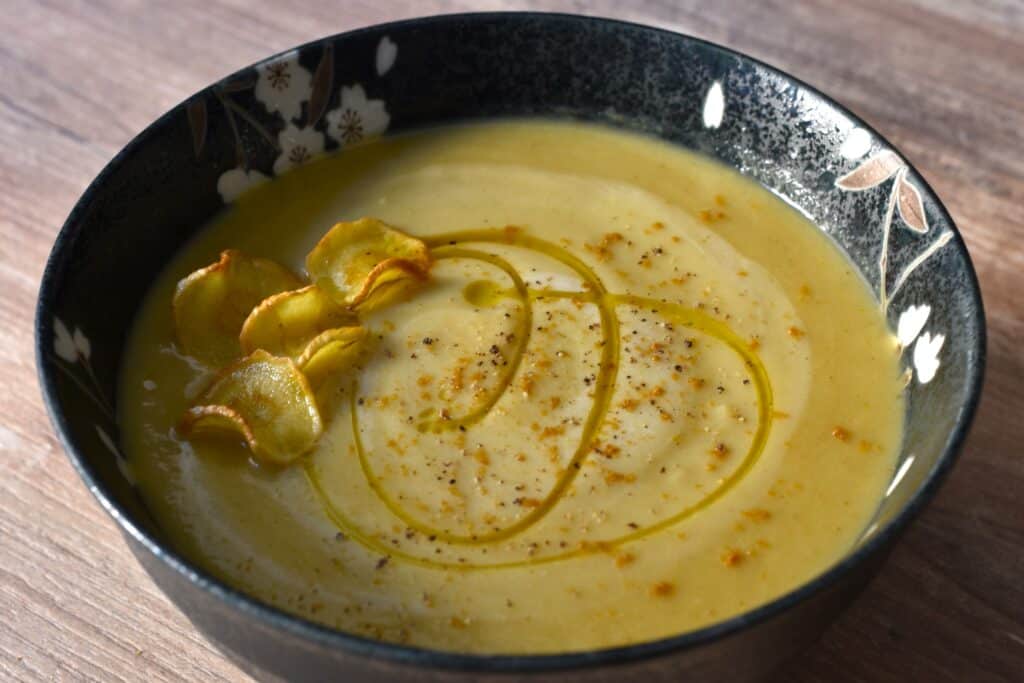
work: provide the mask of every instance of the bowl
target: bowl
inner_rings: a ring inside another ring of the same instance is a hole
[[[902,531],[934,494],[954,463],[978,403],[985,358],[985,322],[978,284],[966,248],[949,215],[921,176],[883,137],[819,91],[754,59],[692,37],[618,21],[556,14],[505,13],[438,16],[371,27],[312,42],[237,72],[176,106],[131,141],[87,188],[57,237],[43,277],[37,309],[36,348],[40,383],[54,428],[85,484],[119,525],[130,548],[155,581],[204,634],[245,670],[262,679],[429,681],[602,681],[642,675],[648,680],[753,680],[765,674],[817,637],[873,576]],[[233,589],[198,568],[168,543],[134,488],[118,442],[115,389],[127,331],[153,277],[193,233],[242,190],[313,154],[340,152],[359,138],[451,122],[512,116],[538,116],[596,121],[652,135],[712,157],[755,179],[802,212],[828,234],[870,283],[902,345],[908,382],[905,437],[895,474],[871,524],[845,558],[808,583],[758,608],[699,630],[636,645],[544,656],[489,656],[456,654],[368,640],[311,623]]]

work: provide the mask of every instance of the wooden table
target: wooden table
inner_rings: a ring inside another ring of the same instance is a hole
[[[314,38],[376,22],[428,13],[530,7],[616,16],[694,34],[762,58],[818,86],[861,115],[902,149],[942,197],[962,230],[981,277],[990,328],[988,381],[980,413],[960,463],[936,500],[915,524],[864,597],[779,679],[789,681],[955,681],[1024,679],[1024,303],[1024,3],[1019,0],[928,0],[671,2],[667,0],[515,3],[502,0],[349,1],[185,0],[160,4],[122,0],[5,0],[0,28],[0,368],[0,680],[196,681],[244,680],[244,676],[199,635],[148,579],[128,552],[115,526],[88,494],[56,442],[38,396],[33,359],[32,317],[38,283],[53,237],[82,190],[114,153],[156,116],[211,81],[265,55]]]

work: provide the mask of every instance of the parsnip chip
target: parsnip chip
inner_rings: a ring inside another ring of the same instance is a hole
[[[376,218],[363,218],[356,221],[338,223],[327,233],[307,256],[306,265],[311,278],[330,295],[351,309],[359,307],[364,310],[383,303],[382,298],[371,302],[371,295],[388,285],[387,289],[394,293],[396,286],[405,281],[425,280],[431,265],[430,251],[423,242],[387,225]]]
[[[256,440],[252,430],[244,418],[235,410],[223,405],[206,405],[190,408],[183,417],[179,424],[180,430],[190,438],[194,438],[198,436],[221,436],[236,435],[241,436],[249,445]]]
[[[221,366],[241,356],[239,333],[245,320],[255,306],[271,295],[300,286],[300,280],[284,267],[268,259],[249,256],[236,250],[224,250],[218,262],[194,272],[179,282],[172,303],[176,332],[179,343],[185,352],[215,367]]]
[[[323,331],[355,323],[355,316],[337,304],[315,284],[300,289],[276,294],[266,299],[253,309],[242,325],[239,339],[243,353],[250,353],[257,349],[263,349],[273,354],[298,358],[313,339]]]
[[[367,337],[365,328],[354,326],[327,330],[310,341],[296,363],[302,370],[313,387],[318,387],[331,375],[346,371],[353,365],[358,358]]]
[[[206,434],[238,434],[245,440],[254,456],[261,461],[282,465],[288,464],[312,448],[322,433],[322,422],[312,390],[307,379],[292,360],[273,356],[263,350],[258,350],[224,369],[182,418],[179,425],[181,432],[189,438]]]

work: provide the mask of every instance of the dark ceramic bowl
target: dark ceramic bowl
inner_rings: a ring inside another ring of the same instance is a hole
[[[903,529],[935,492],[957,457],[979,398],[985,356],[985,324],[977,281],[965,247],[949,215],[921,177],[879,134],[816,90],[747,56],[683,35],[614,21],[546,14],[482,14],[428,18],[368,28],[318,41],[245,69],[195,95],[154,122],[113,159],[80,199],[57,238],[41,286],[36,324],[38,368],[44,396],[57,432],[84,482],[120,526],[138,560],[195,625],[247,670],[260,677],[293,680],[468,681],[472,680],[600,681],[640,675],[649,680],[747,680],[764,674],[816,637],[872,576]],[[329,629],[280,611],[209,576],[172,548],[147,512],[123,467],[114,402],[126,332],[150,283],[179,247],[245,186],[321,152],[330,153],[364,136],[450,122],[504,116],[543,116],[597,121],[647,133],[709,155],[754,178],[808,215],[843,249],[873,287],[902,343],[909,380],[905,438],[897,472],[873,522],[847,557],[811,582],[755,610],[696,631],[638,645],[546,656],[477,656],[452,654],[377,642]]]

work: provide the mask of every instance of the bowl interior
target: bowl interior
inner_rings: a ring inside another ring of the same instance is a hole
[[[984,318],[974,270],[951,219],[924,181],[880,136],[815,90],[753,60],[695,39],[637,25],[560,15],[508,14],[441,17],[370,28],[312,43],[231,76],[168,112],[125,148],[86,191],[58,237],[41,287],[37,323],[38,362],[44,393],[61,438],[87,483],[131,534],[157,545],[162,537],[133,486],[119,449],[115,402],[119,364],[126,335],[147,287],[174,252],[257,173],[270,177],[289,149],[276,150],[268,140],[286,127],[323,132],[324,153],[339,152],[357,136],[344,117],[356,115],[364,133],[385,133],[456,121],[508,116],[542,116],[597,121],[654,135],[718,159],[752,177],[803,212],[844,250],[885,305],[888,318],[906,348],[903,357],[908,373],[906,431],[900,464],[875,520],[859,542],[863,547],[897,531],[930,495],[952,463],[977,401],[984,361]],[[275,90],[273,74],[291,72],[285,87]]]

